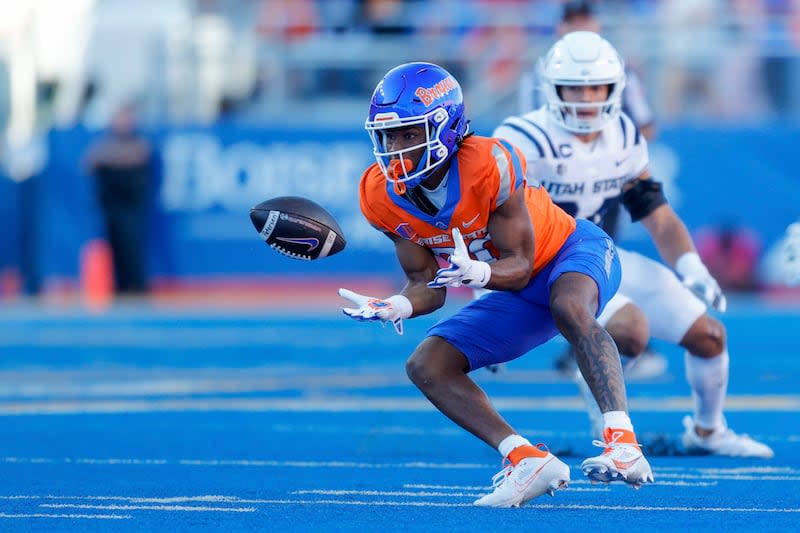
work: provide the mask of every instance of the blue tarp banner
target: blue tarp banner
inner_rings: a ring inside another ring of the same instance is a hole
[[[361,274],[401,276],[390,241],[365,223],[359,210],[357,186],[362,172],[373,160],[367,136],[361,131],[312,131],[269,129],[243,129],[232,125],[211,128],[167,129],[148,134],[158,151],[159,169],[153,181],[152,207],[149,222],[148,260],[150,274],[172,278],[232,277],[277,274],[317,275]],[[657,143],[651,145],[653,176],[665,182],[669,200],[691,229],[731,222],[748,225],[768,243],[776,241],[790,222],[800,218],[800,180],[795,169],[795,140],[799,131],[785,128],[741,130],[675,128],[663,131]],[[34,257],[39,276],[78,277],[80,247],[103,231],[91,181],[82,168],[82,157],[96,133],[80,128],[50,131],[48,142],[48,162],[41,174],[33,178],[33,208],[20,230],[21,238],[34,240]],[[306,263],[288,259],[267,248],[250,224],[248,209],[269,197],[298,194],[315,200],[329,210],[340,223],[348,241],[345,252],[320,262]],[[654,249],[639,224],[625,230],[625,246],[652,254]],[[16,210],[2,208],[4,215]]]
[[[365,223],[358,207],[357,188],[361,172],[373,161],[368,141],[358,134],[337,132],[308,134],[304,132],[251,130],[230,127],[210,130],[168,130],[150,135],[158,150],[159,170],[154,179],[148,243],[150,274],[168,277],[192,277],[306,273],[395,272],[392,243]],[[77,271],[80,245],[93,237],[102,236],[102,226],[90,179],[82,169],[81,159],[94,134],[81,129],[52,131],[49,137],[49,161],[43,173],[37,177],[38,209],[50,222],[39,225],[36,237],[42,275],[75,276]],[[306,263],[288,259],[269,249],[260,239],[249,219],[249,209],[264,200],[283,195],[297,195],[312,198],[329,210],[340,223],[348,242],[345,253],[319,262]],[[58,228],[58,237],[53,236],[54,223]]]

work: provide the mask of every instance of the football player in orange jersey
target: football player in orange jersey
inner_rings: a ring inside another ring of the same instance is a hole
[[[469,135],[460,85],[445,69],[429,63],[407,63],[390,70],[374,90],[366,127],[372,139],[377,163],[369,167],[360,181],[361,210],[369,222],[392,240],[408,282],[399,294],[380,300],[342,289],[339,294],[356,305],[342,311],[353,319],[389,322],[402,334],[402,319],[431,313],[445,304],[446,287],[486,287],[493,291],[433,326],[405,364],[410,379],[443,414],[497,450],[508,464],[494,479],[494,491],[475,501],[476,506],[516,507],[535,497],[565,487],[569,480],[569,466],[517,433],[500,415],[468,373],[484,366],[517,358],[560,333],[575,347],[578,363],[601,408],[605,422],[604,442],[596,441],[605,451],[581,464],[584,472],[593,481],[623,481],[637,488],[654,477],[638,445],[629,416],[618,353],[614,342],[595,319],[620,285],[620,266],[613,243],[606,233],[588,221],[574,219],[556,206],[538,183],[525,183],[526,164],[517,149],[504,140]],[[448,260],[446,268],[439,268],[436,256]]]

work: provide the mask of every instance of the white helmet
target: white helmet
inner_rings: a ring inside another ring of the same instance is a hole
[[[600,130],[609,121],[617,117],[621,107],[621,96],[625,83],[625,74],[623,61],[613,46],[597,34],[592,32],[580,31],[567,34],[553,45],[545,57],[541,66],[543,88],[549,112],[562,127],[574,133],[588,133]],[[559,93],[559,86],[591,86],[606,84],[611,85],[607,101],[596,103],[568,103],[563,101]],[[597,115],[590,119],[579,118],[577,109],[598,109]]]

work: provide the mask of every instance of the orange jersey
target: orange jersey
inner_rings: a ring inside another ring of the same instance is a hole
[[[491,262],[500,257],[488,232],[488,222],[491,214],[520,187],[525,187],[525,199],[533,226],[535,239],[534,274],[542,269],[557,253],[576,226],[575,220],[554,204],[545,190],[538,186],[525,186],[526,163],[520,152],[506,141],[494,138],[471,136],[465,140],[450,163],[447,185],[447,200],[436,215],[429,215],[395,192],[392,183],[387,180],[377,164],[370,166],[363,175],[360,184],[360,203],[363,214],[373,226],[383,231],[414,242],[431,250],[445,260],[453,251],[452,228],[459,227],[472,259]]]

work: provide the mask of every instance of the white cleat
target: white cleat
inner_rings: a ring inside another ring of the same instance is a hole
[[[546,493],[554,496],[556,490],[567,488],[570,479],[568,466],[553,455],[549,451],[545,457],[528,457],[521,460],[516,466],[509,464],[493,477],[493,483],[494,491],[480,498],[473,503],[477,506],[502,508],[518,507],[531,500]]]
[[[598,482],[609,483],[615,481],[622,481],[636,489],[640,488],[642,484],[654,482],[654,478],[651,468],[637,443],[633,432],[608,428],[604,432],[604,441],[595,440],[592,444],[604,448],[604,452],[600,455],[586,459],[581,466],[582,470],[592,483]]]
[[[741,457],[773,458],[774,454],[773,450],[767,445],[757,441],[746,434],[737,434],[726,426],[721,427],[706,437],[697,436],[693,419],[687,415],[683,420],[685,431],[682,437],[682,442],[687,452],[697,454],[709,454],[722,456]]]

